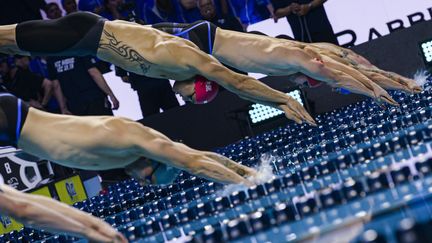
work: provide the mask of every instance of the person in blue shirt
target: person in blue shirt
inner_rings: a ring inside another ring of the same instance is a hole
[[[248,25],[256,23],[273,16],[273,7],[269,0],[228,0],[229,5],[232,10],[240,20],[245,27],[245,29]]]
[[[186,21],[181,14],[177,4],[174,4],[173,0],[150,0],[143,4],[139,6],[144,10],[140,11],[139,17],[144,20],[145,24],[151,24],[163,22],[174,22],[183,23]]]
[[[98,14],[102,12],[103,8],[104,0],[79,0],[78,3],[78,9],[82,11],[84,11],[93,12]]]
[[[118,19],[127,20],[132,9],[126,8],[123,6],[127,6],[123,0],[104,0],[103,3],[104,8],[103,9],[100,13],[101,16],[109,20],[114,20]]]
[[[199,10],[197,7],[197,1],[195,0],[174,0],[174,3],[179,6],[176,8],[179,9],[181,15],[185,22],[186,23],[191,23],[201,19],[201,15]]]

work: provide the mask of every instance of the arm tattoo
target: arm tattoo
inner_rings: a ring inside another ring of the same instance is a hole
[[[217,155],[212,155],[216,161],[220,161],[221,163],[222,164],[228,168],[234,171],[241,176],[247,176],[249,173],[239,164],[238,164],[223,156],[216,154]]]
[[[102,49],[110,50],[113,51],[120,56],[126,60],[130,62],[135,62],[139,64],[143,74],[147,73],[152,63],[147,60],[135,50],[121,41],[118,41],[114,35],[115,34],[109,33],[105,30],[103,32],[104,36],[108,39],[109,43],[100,43],[99,46]]]

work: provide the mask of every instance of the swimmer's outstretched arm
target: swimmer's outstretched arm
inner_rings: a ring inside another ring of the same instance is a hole
[[[322,55],[325,55],[331,58],[336,62],[351,67],[375,82],[380,86],[385,89],[392,90],[402,90],[406,92],[415,93],[421,92],[422,88],[413,80],[402,76],[393,72],[385,71],[380,69],[372,64],[365,58],[349,49],[341,47],[328,43],[314,43],[310,46],[316,47],[318,52]]]
[[[397,90],[401,90],[415,93],[421,91],[420,87],[416,85],[414,80],[408,79],[396,74],[382,70],[372,65],[364,58],[350,50],[339,47],[329,43],[315,43],[311,44],[288,40],[278,39],[266,36],[247,34],[222,29],[218,28],[216,32],[216,39],[213,54],[216,58],[229,65],[246,72],[257,72],[269,75],[288,75],[299,72],[326,83],[333,87],[342,87],[352,91],[352,92],[366,95],[376,100],[386,102],[393,105],[397,104],[384,89]]]
[[[199,74],[205,77],[209,80],[213,80],[224,87],[228,90],[238,95],[242,98],[258,103],[271,106],[284,111],[287,118],[296,121],[298,124],[304,121],[312,125],[316,125],[315,121],[301,105],[291,97],[279,91],[273,89],[261,82],[251,77],[233,72],[219,63],[215,58],[189,46],[181,46],[181,48],[177,48],[175,49],[180,62],[182,62],[194,69]]]
[[[101,220],[64,204],[49,198],[43,198],[42,196],[26,194],[18,191],[6,185],[0,185],[0,213],[12,217],[20,222],[30,226],[56,233],[66,233],[80,237],[84,237],[95,242],[127,242],[125,238],[114,229]],[[88,222],[92,222],[90,226]]]
[[[127,127],[128,140],[137,147],[136,152],[138,157],[146,157],[176,168],[184,170],[192,174],[214,181],[225,184],[229,184],[233,183],[238,184],[251,184],[246,179],[213,157],[208,155],[207,152],[196,150],[180,143],[174,142],[161,133],[153,129],[144,126],[135,122],[130,122],[125,128]]]
[[[206,156],[212,159],[226,167],[232,170],[241,176],[246,178],[255,176],[257,172],[253,169],[246,166],[240,164],[222,155],[212,152],[203,152],[205,156]],[[178,146],[183,146],[184,151],[185,150],[191,150],[192,152],[192,149],[183,144],[182,144]]]

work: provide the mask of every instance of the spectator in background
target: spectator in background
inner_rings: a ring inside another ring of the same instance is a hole
[[[100,71],[96,68],[96,60],[91,57],[49,57],[47,60],[48,71],[50,79],[53,80],[53,84],[55,88],[60,87],[66,99],[66,105],[70,112],[75,115],[113,115],[108,97],[111,99],[113,109],[118,109],[119,105],[119,102],[106,82]],[[54,3],[57,9],[59,9],[58,5]]]
[[[23,100],[28,102],[31,106],[42,110],[48,103],[53,91],[58,102],[62,113],[65,114],[69,114],[64,103],[64,98],[55,91],[51,81],[41,76],[31,72],[29,69],[29,65],[30,61],[29,57],[23,56],[16,56],[14,60],[15,67],[13,66],[4,59],[2,59],[0,73],[3,78],[3,82],[6,88],[12,93]]]
[[[89,57],[49,57],[47,61],[49,76],[53,81],[53,85],[60,88],[66,99],[66,105],[70,112],[75,115],[113,115],[110,103],[107,96],[112,100],[112,109],[118,109],[119,103],[112,91],[99,71],[95,66],[95,62],[93,58]]]
[[[118,109],[119,103],[117,99],[108,85],[99,70],[96,68],[94,59],[90,57],[48,57],[47,61],[49,76],[53,81],[55,87],[60,87],[66,99],[66,105],[72,114],[77,115],[113,115],[108,97],[111,99],[113,109]]]
[[[66,15],[77,11],[78,10],[76,2],[76,0],[62,0],[61,2],[62,6],[66,13]],[[49,18],[52,19],[56,19],[54,18]],[[80,0],[81,3],[82,0]]]
[[[236,31],[243,32],[243,27],[238,19],[234,16],[228,13],[224,14],[217,14],[217,9],[214,0],[198,0],[197,4],[200,11],[200,12],[202,19],[211,22],[217,26],[224,29]]]
[[[40,57],[32,57],[30,61],[30,63],[29,67],[32,72],[40,75],[45,78],[49,76],[48,75],[46,64],[46,60]]]
[[[273,16],[274,10],[272,3],[268,0],[227,0],[230,6],[235,14],[241,21],[245,30],[249,24],[253,24]]]
[[[42,19],[40,11],[44,9],[47,3],[43,0],[0,0],[0,25],[19,23],[30,20]]]
[[[323,5],[327,0],[272,0],[275,9],[275,19],[286,17],[292,29],[295,39],[299,41],[311,43],[314,42],[329,42],[338,45],[338,40],[332,28]]]
[[[178,8],[180,9],[182,17],[183,18],[185,23],[191,23],[197,21],[201,19],[201,15],[199,10],[197,7],[197,0],[174,0],[177,5],[178,3]]]
[[[82,11],[95,12],[93,13],[99,14],[102,12],[103,8],[103,1],[105,0],[79,0],[78,3],[78,9]]]
[[[163,79],[152,78],[127,72],[124,70],[116,67],[116,75],[121,77],[123,81],[130,84],[132,89],[136,91],[139,98],[139,101],[142,114],[143,117],[159,113],[161,108],[164,111],[179,106],[177,99],[168,80],[167,79],[163,80]]]
[[[62,13],[57,3],[52,2],[52,3],[47,4],[45,10],[44,10],[46,14],[48,19],[56,19],[62,17]]]
[[[185,21],[181,15],[179,10],[178,5],[173,3],[174,0],[150,0],[142,5],[144,9],[141,13],[139,17],[144,20],[145,24],[153,24],[163,22],[169,22],[184,23]]]
[[[104,0],[104,7],[100,14],[102,16],[108,19],[109,20],[121,19],[122,20],[128,20],[129,11],[123,7],[124,5],[124,0]]]

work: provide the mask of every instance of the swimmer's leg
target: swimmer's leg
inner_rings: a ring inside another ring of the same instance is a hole
[[[28,52],[20,49],[16,43],[16,24],[11,24],[13,25],[6,25],[0,26],[0,53],[2,53],[12,55],[18,54],[21,55],[29,56],[31,54]]]
[[[97,50],[104,23],[104,19],[97,15],[85,12],[79,12],[54,20],[40,20],[28,21],[15,25],[9,25],[0,27],[0,51],[11,54],[56,56],[78,56],[95,55]]]

